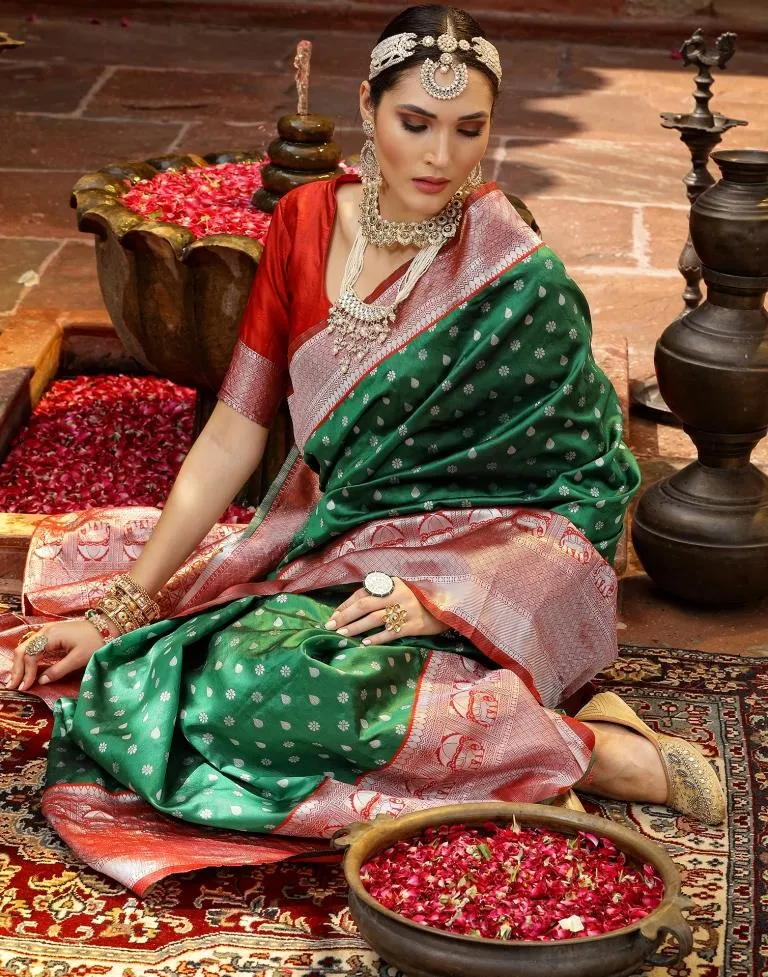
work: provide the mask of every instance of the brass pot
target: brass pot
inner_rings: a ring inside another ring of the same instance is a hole
[[[346,850],[343,866],[350,891],[349,909],[363,939],[390,964],[412,977],[617,977],[634,973],[644,962],[669,967],[689,954],[692,948],[692,932],[680,911],[688,904],[680,892],[680,874],[668,854],[659,846],[629,828],[598,817],[543,805],[488,802],[437,807],[396,818],[383,814],[371,822],[360,822],[336,833],[333,844]],[[653,864],[664,881],[664,897],[657,909],[635,924],[600,936],[548,942],[494,940],[455,934],[413,922],[383,907],[367,892],[359,878],[362,865],[380,851],[399,840],[418,836],[429,826],[460,823],[470,825],[492,821],[510,823],[514,817],[523,826],[540,826],[572,836],[582,830],[607,838],[638,862]],[[655,952],[668,934],[676,938],[677,950],[663,957]]]

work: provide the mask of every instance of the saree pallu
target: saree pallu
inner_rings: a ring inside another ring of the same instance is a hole
[[[291,360],[291,406],[298,446],[248,528],[217,528],[162,594],[168,618],[111,642],[92,656],[75,699],[75,680],[40,691],[56,711],[42,808],[56,830],[84,860],[139,892],[167,874],[208,865],[264,861],[318,849],[334,831],[355,820],[453,802],[486,799],[544,801],[567,791],[588,769],[593,741],[587,728],[554,710],[615,657],[615,577],[609,564],[638,473],[623,442],[616,394],[591,357],[587,305],[558,260],[520,221],[497,188],[490,187],[470,201],[457,245],[441,255],[404,306],[387,344],[369,353],[346,374],[339,369],[324,322],[310,329]],[[51,518],[32,540],[25,590],[29,623],[78,612],[93,602],[111,574],[127,568],[153,524],[154,513],[117,510]],[[454,630],[452,636],[408,637],[374,648],[324,629],[333,609],[374,568],[402,578],[432,614]],[[244,412],[259,380],[257,360],[240,348],[221,398]],[[2,636],[6,655],[23,629]],[[246,384],[243,360],[254,374]]]

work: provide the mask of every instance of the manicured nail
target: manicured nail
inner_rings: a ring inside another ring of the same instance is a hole
[[[38,681],[40,685],[48,684],[50,679],[46,676],[42,676]]]
[[[362,642],[363,645],[367,645],[366,646],[371,644],[371,639],[369,638],[364,638]]]
[[[349,628],[345,627],[343,628],[338,629],[338,633],[343,635],[347,635],[349,632]]]
[[[337,623],[335,619],[331,618],[326,622],[325,627],[326,629],[333,630],[337,627]]]

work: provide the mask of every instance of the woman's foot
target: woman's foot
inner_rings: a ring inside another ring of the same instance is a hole
[[[726,814],[726,800],[722,786],[713,767],[696,746],[680,738],[655,733],[616,693],[602,692],[595,696],[575,717],[595,732],[596,742],[593,766],[584,788],[604,796],[616,799],[663,803],[676,810],[712,826],[722,823]]]
[[[595,736],[594,762],[590,771],[587,789],[592,793],[614,799],[662,804],[666,802],[668,793],[667,779],[658,749],[653,744],[638,733],[614,723],[601,721],[592,723],[587,721],[583,724],[592,730]]]

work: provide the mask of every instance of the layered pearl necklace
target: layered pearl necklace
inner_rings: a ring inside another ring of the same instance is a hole
[[[358,231],[346,262],[338,299],[331,308],[328,319],[328,332],[334,335],[333,353],[340,357],[342,372],[346,373],[353,359],[360,361],[365,354],[383,342],[396,315],[397,308],[411,293],[418,282],[432,264],[443,245],[456,235],[460,225],[463,203],[475,187],[472,183],[465,183],[438,214],[421,222],[396,222],[384,218],[379,214],[378,202],[381,180],[364,180]],[[412,261],[392,303],[388,305],[368,304],[359,298],[354,289],[362,271],[365,250],[368,244],[378,247],[418,247],[419,251]]]

